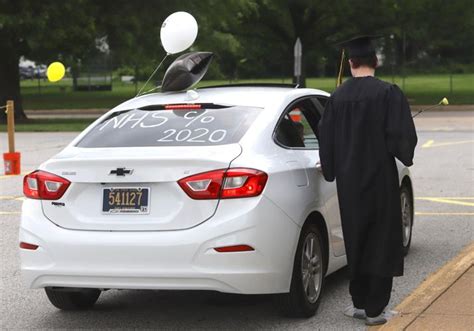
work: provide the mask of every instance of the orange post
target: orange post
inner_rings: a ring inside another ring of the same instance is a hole
[[[21,173],[21,169],[20,164],[21,156],[19,152],[15,152],[15,139],[14,135],[15,131],[14,114],[14,100],[8,100],[6,105],[7,121],[8,143],[8,153],[3,154],[5,170],[5,175],[17,175]]]

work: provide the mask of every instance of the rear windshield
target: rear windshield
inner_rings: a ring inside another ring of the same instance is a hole
[[[182,108],[190,106],[178,105],[163,105],[149,106],[139,109],[126,110],[113,113],[98,124],[82,138],[76,146],[88,148],[103,147],[135,147],[158,146],[204,146],[229,144],[239,142],[261,110],[260,108],[236,106],[221,106],[209,104],[202,109],[198,109],[199,105],[191,105],[197,109]]]

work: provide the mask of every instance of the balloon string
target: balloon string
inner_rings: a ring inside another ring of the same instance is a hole
[[[434,108],[443,105],[440,103],[426,108],[424,109],[419,110],[416,114],[411,117],[414,118],[419,115],[419,114],[423,112]]]
[[[137,97],[141,95],[141,93],[143,90],[147,85],[151,79],[155,74],[164,62],[169,55],[169,53],[168,52],[159,64],[155,69],[143,86],[141,88],[135,97]],[[148,90],[147,92],[143,92],[145,93],[149,92]],[[155,89],[154,87],[152,90]]]
[[[162,87],[161,85],[154,87],[144,92],[143,94],[146,94],[158,89]]]

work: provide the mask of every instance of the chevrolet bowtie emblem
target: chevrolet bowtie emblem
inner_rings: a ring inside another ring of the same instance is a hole
[[[133,169],[120,168],[116,168],[118,169],[112,170],[110,171],[109,175],[114,175],[114,174],[118,176],[123,176],[128,175],[133,173]]]

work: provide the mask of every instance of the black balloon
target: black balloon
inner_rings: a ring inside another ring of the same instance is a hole
[[[164,76],[161,89],[163,92],[172,91],[180,91],[188,89],[200,81],[207,71],[213,57],[213,53],[209,52],[190,52],[192,53],[187,53],[180,56],[169,66]]]

